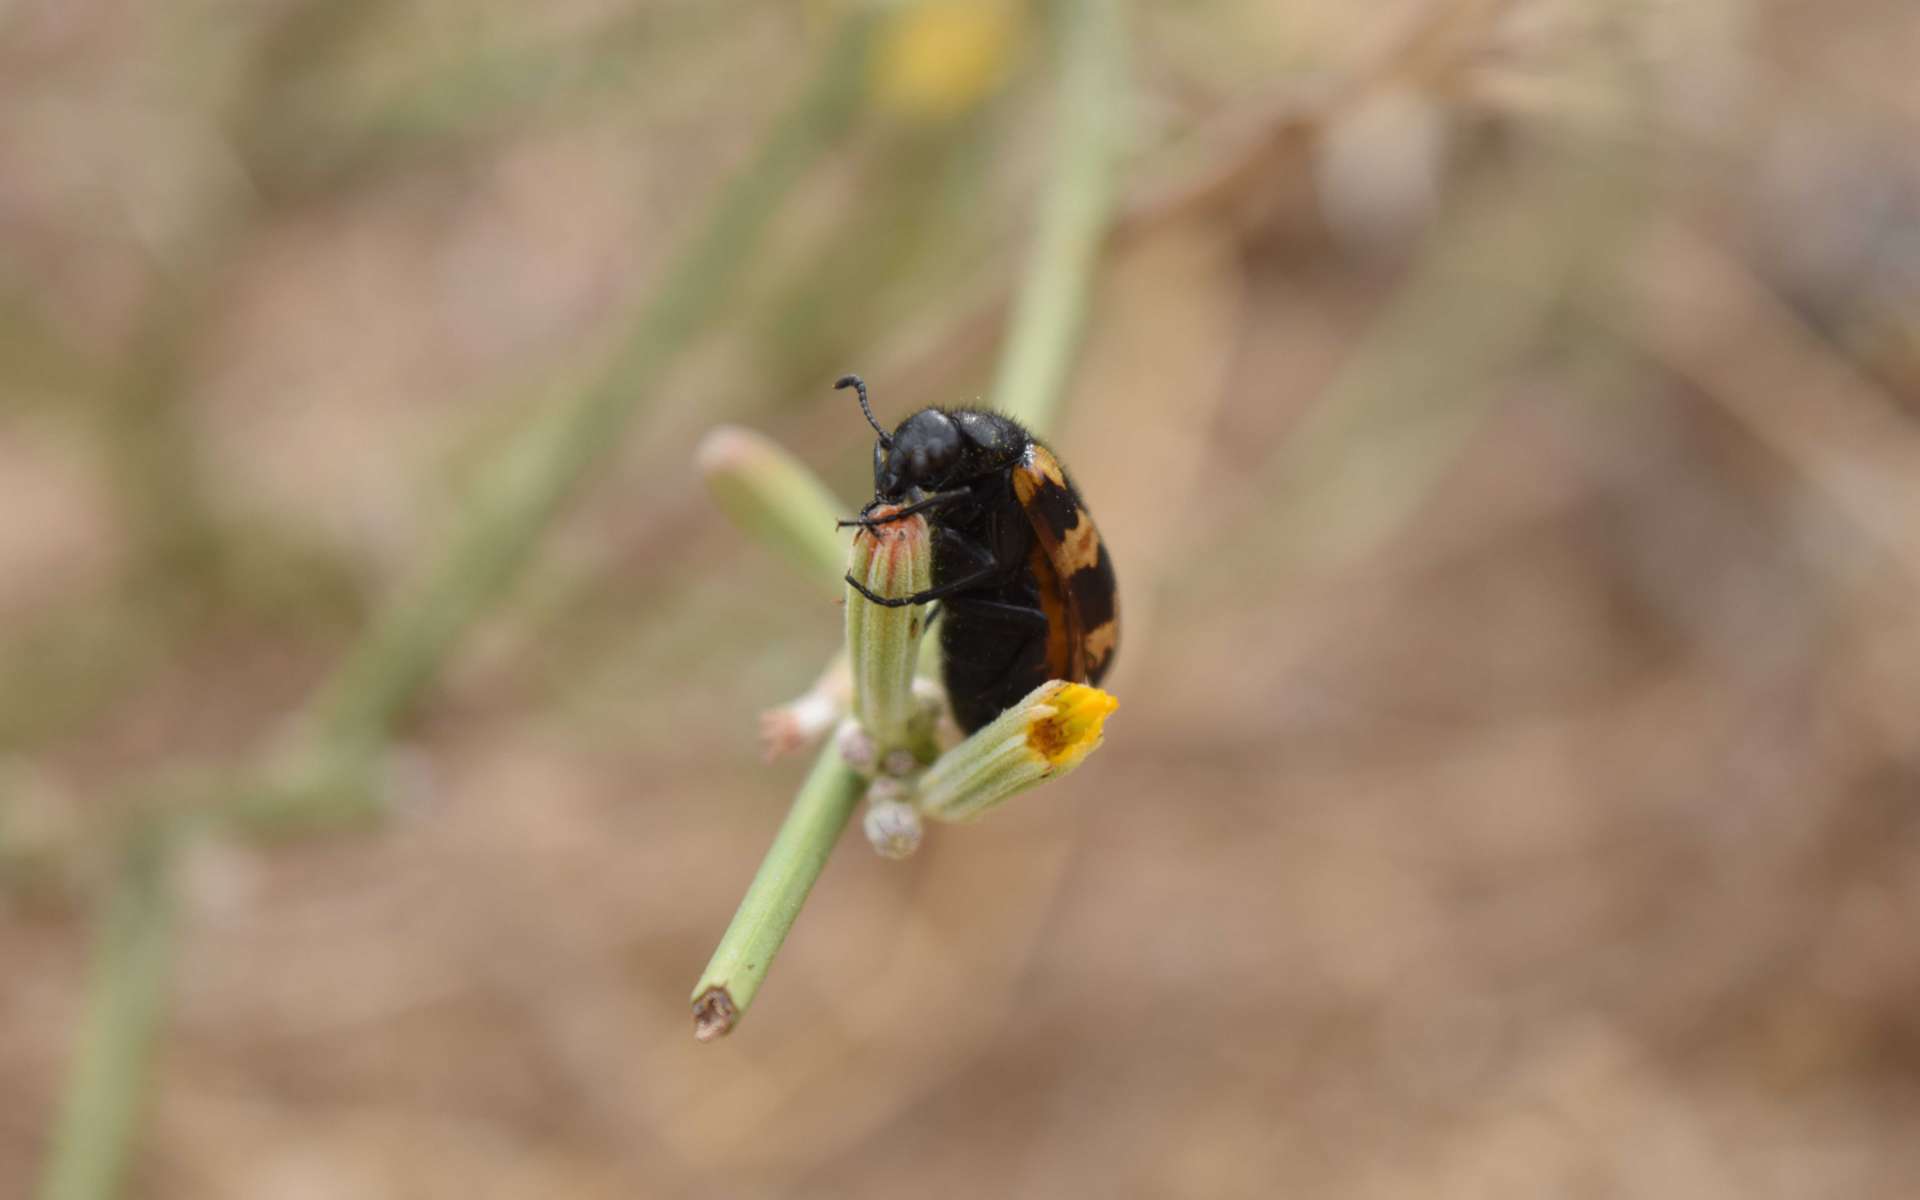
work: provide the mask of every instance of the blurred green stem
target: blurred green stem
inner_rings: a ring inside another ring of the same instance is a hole
[[[130,838],[115,886],[107,900],[96,939],[95,953],[71,1071],[53,1137],[48,1168],[41,1181],[40,1200],[92,1200],[117,1193],[145,1091],[145,1079],[164,1006],[174,938],[173,872],[182,834],[176,827],[161,820],[142,821]]]
[[[718,312],[750,265],[773,214],[798,178],[855,115],[871,20],[856,15],[845,21],[808,88],[717,201],[702,232],[669,270],[630,334],[594,383],[510,450],[473,496],[467,516],[445,538],[444,548],[386,610],[309,707],[294,759],[320,762],[319,777],[334,777],[327,765],[360,766],[384,744],[392,727],[442,667],[463,632],[502,595],[526,563],[550,521],[579,483],[616,444],[633,412],[676,353]]]
[[[1115,208],[1115,172],[1126,100],[1126,55],[1122,15],[1115,0],[1072,0],[1061,5],[1061,57],[1053,156],[1058,168],[1044,198],[1032,255],[1017,297],[992,394],[992,406],[1039,430],[1049,428],[1062,400],[1079,344],[1100,249]]]
[[[1350,352],[1348,364],[1304,414],[1262,472],[1262,542],[1285,550],[1269,563],[1236,566],[1239,587],[1277,587],[1283,574],[1330,574],[1351,568],[1384,546],[1435,491],[1489,417],[1515,393],[1494,383],[1565,311],[1570,299],[1606,290],[1641,207],[1639,178],[1631,161],[1569,145],[1540,167],[1486,185],[1447,215],[1389,304]]]
[[[1099,251],[1112,216],[1118,116],[1125,100],[1125,45],[1119,9],[1114,0],[1070,0],[1062,5],[1060,77],[1056,113],[1057,172],[1048,185],[1031,262],[1015,307],[994,390],[994,405],[1040,430],[1048,427],[1059,407],[1080,340]],[[708,1042],[729,1032],[745,1012],[858,800],[861,780],[841,761],[838,747],[830,741],[807,780],[692,996],[697,1039]]]

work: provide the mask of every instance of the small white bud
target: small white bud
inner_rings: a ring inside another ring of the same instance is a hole
[[[871,802],[863,820],[863,831],[876,852],[889,859],[904,859],[916,851],[922,838],[923,828],[920,816],[912,806],[898,801]]]
[[[862,774],[871,775],[876,768],[877,750],[874,740],[858,722],[850,719],[842,722],[836,736],[836,742],[842,758],[849,767]]]
[[[763,749],[767,762],[814,743],[831,730],[847,712],[850,700],[851,686],[847,657],[843,654],[837,656],[807,692],[787,703],[761,713],[760,728]]]

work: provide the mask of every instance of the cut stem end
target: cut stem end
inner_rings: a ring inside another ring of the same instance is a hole
[[[730,1033],[737,1020],[737,1010],[731,997],[725,988],[715,987],[705,992],[693,1002],[694,1030],[695,1040],[701,1043],[710,1043]]]

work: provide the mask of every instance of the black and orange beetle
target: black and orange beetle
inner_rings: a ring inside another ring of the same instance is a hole
[[[856,390],[863,413],[878,435],[874,453],[875,497],[858,518],[840,524],[869,526],[924,512],[933,535],[932,587],[914,596],[892,599],[875,595],[850,576],[846,581],[869,601],[894,607],[938,600],[944,682],[955,718],[963,731],[974,732],[1049,679],[1098,684],[1110,667],[1117,643],[1117,587],[1109,554],[1084,502],[1055,456],[1015,419],[990,411],[928,407],[908,417],[890,434],[874,419],[863,380],[847,374],[834,386]],[[866,515],[883,503],[902,507],[877,522]]]

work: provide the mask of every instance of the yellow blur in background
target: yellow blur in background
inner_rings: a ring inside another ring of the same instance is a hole
[[[980,105],[1006,78],[1021,47],[1023,15],[1028,7],[1014,0],[927,0],[903,8],[881,31],[871,61],[872,98],[878,108],[921,118],[950,118]]]
[[[780,4],[743,0],[291,0],[269,5],[0,2],[0,1196],[192,1199],[712,1196],[1910,1197],[1920,1192],[1920,11],[1908,0],[1483,0]],[[1078,770],[890,863],[846,836],[747,1018],[726,1041],[693,1043],[687,997],[805,769],[761,762],[757,714],[808,689],[841,636],[838,602],[727,525],[700,485],[694,447],[719,422],[756,427],[821,472],[850,513],[870,495],[871,432],[836,376],[863,372],[882,421],[986,397],[1040,237],[1073,204],[1061,131],[1089,118],[1114,136],[1111,219],[1090,244],[1088,314],[1050,440],[1075,475],[1118,566],[1125,623],[1104,747]],[[343,802],[299,822],[230,794],[235,777],[309,744],[367,767],[379,805]],[[72,1088],[140,1013],[99,1009],[102,953],[160,1000],[151,1070],[101,1091],[127,1107],[73,1111]],[[124,1171],[46,1173],[75,1134],[130,1149]],[[1122,82],[1093,115],[1069,65],[1084,52]],[[143,876],[154,828],[187,828],[161,876]],[[1089,11],[1125,36],[1075,49]]]

